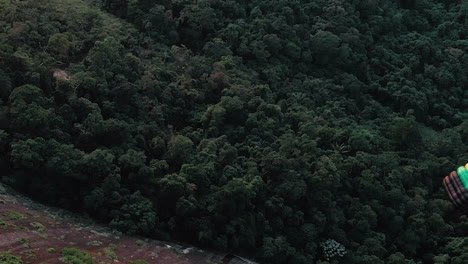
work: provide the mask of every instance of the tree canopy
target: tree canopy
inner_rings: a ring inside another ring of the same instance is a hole
[[[445,193],[441,180],[454,168],[467,162],[468,110],[468,5],[466,1],[444,0],[354,0],[278,1],[186,0],[32,0],[14,1],[0,0],[0,176],[4,182],[40,200],[92,215],[99,221],[126,232],[182,241],[254,258],[262,263],[280,264],[333,263],[429,263],[446,264],[467,263],[467,211],[454,208]]]

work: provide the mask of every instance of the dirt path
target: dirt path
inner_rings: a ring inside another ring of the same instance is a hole
[[[0,185],[0,252],[10,251],[14,255],[21,257],[24,263],[34,264],[38,263],[65,263],[60,260],[63,248],[70,247],[77,248],[90,253],[94,258],[96,263],[129,263],[135,260],[144,260],[149,263],[166,264],[212,264],[219,263],[223,256],[208,253],[194,248],[185,248],[175,244],[151,240],[144,240],[133,237],[123,236],[104,227],[91,224],[87,221],[60,209],[54,209],[34,202],[18,194],[12,194],[12,191]]]

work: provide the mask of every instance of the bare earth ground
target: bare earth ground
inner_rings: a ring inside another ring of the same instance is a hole
[[[45,263],[51,264],[61,263],[62,249],[68,247],[78,248],[93,254],[96,263],[127,263],[140,259],[149,263],[166,264],[210,264],[221,263],[222,255],[213,254],[194,248],[187,248],[171,243],[125,236],[98,225],[86,223],[87,220],[58,209],[53,209],[30,200],[18,194],[14,194],[4,186],[0,184],[0,253],[10,251],[13,255],[20,256],[26,264]],[[233,260],[224,263],[246,263]]]

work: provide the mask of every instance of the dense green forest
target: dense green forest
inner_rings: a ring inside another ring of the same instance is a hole
[[[285,263],[410,264],[421,263],[468,264],[468,210],[452,206],[442,187],[442,178],[459,165],[468,162],[468,0],[93,0],[0,0],[0,175],[4,182],[42,201],[79,211],[124,232],[168,240],[177,240],[254,258],[262,263],[275,264]]]

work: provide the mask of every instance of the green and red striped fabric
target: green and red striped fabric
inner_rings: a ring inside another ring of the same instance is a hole
[[[448,176],[444,177],[443,182],[444,187],[451,201],[457,206],[463,206],[468,204],[468,162],[465,166],[461,166],[455,171],[451,172]]]
[[[465,187],[457,173],[454,170],[449,176],[450,179],[453,180],[453,184],[454,183],[456,188],[458,189],[460,193],[460,198],[464,201],[462,202],[467,202],[468,200],[468,189]]]

